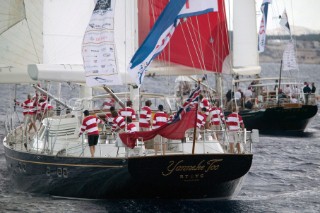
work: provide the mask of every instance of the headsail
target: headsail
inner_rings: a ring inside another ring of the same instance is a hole
[[[170,1],[163,10],[165,4],[169,0],[149,1],[149,10],[153,9],[148,18],[144,20],[139,16],[139,25],[141,21],[143,26],[148,26],[142,22],[149,21],[153,28],[145,40],[132,59],[130,66],[129,71],[136,80],[137,84],[140,85],[145,72],[151,61],[157,57],[161,60],[167,61],[190,67],[195,67],[204,70],[217,70],[217,66],[212,66],[214,59],[218,58],[222,64],[224,57],[221,58],[214,54],[218,54],[213,47],[216,38],[220,48],[223,43],[219,41],[220,36],[212,37],[224,33],[227,40],[227,35],[226,30],[222,32],[218,28],[213,36],[211,27],[207,24],[212,13],[200,16],[192,17],[191,16],[199,15],[211,11],[218,11],[218,7],[220,8],[220,4],[218,5],[218,1],[192,0],[188,0]],[[216,15],[216,23],[221,24],[219,17],[221,16]],[[205,29],[206,33],[202,34],[198,29]],[[211,66],[203,63],[207,60],[211,62]],[[163,49],[168,43],[170,39],[170,47]],[[159,16],[158,20],[154,24],[154,20]],[[211,22],[213,26],[216,26],[215,22]],[[225,16],[222,20],[224,25]],[[183,18],[189,17],[187,20]],[[228,43],[226,47],[228,50]],[[142,13],[146,15],[148,13]]]
[[[115,53],[114,23],[114,11],[116,0],[103,1],[105,0],[98,0],[96,4],[91,18],[88,26],[85,33],[82,46],[82,50],[83,60],[86,77],[86,82],[88,86],[109,85],[117,85],[122,84],[118,71]]]

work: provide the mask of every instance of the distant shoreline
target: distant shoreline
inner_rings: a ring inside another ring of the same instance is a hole
[[[307,41],[297,40],[299,41],[295,41],[296,53],[297,62],[300,64],[320,64],[320,42],[318,41]],[[264,52],[260,54],[260,62],[266,63],[275,62],[280,62],[282,58],[283,52],[286,44],[284,42],[280,42],[279,40],[274,39],[272,40],[267,40],[267,43]]]

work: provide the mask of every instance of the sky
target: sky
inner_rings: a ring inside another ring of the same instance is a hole
[[[282,14],[285,8],[286,9],[291,29],[291,31],[295,31],[295,28],[302,27],[310,29],[308,30],[316,31],[320,34],[320,0],[272,0],[272,2],[269,6],[268,19],[267,27],[267,31],[282,27],[279,24],[280,18],[279,20],[279,15],[283,15]],[[261,12],[260,7],[263,0],[256,0],[257,24],[257,29],[259,29],[261,18]],[[228,8],[228,2],[231,2],[231,8],[232,10],[232,1],[242,1],[240,0],[226,0],[226,8]],[[227,12],[227,16],[229,15]]]
[[[303,27],[308,28],[312,30],[320,31],[320,0],[272,0],[272,5],[269,6],[268,23],[266,27],[272,29],[280,26],[278,24],[279,22],[277,17],[283,13],[284,9],[286,9],[289,21],[290,26],[295,27]],[[258,12],[260,7],[263,0],[257,0],[256,2],[257,8]],[[261,13],[258,14],[259,20],[261,19]]]

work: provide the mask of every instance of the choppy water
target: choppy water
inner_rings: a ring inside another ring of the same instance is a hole
[[[261,135],[259,143],[254,145],[254,155],[253,164],[250,171],[246,177],[244,184],[240,193],[234,200],[228,201],[192,201],[170,200],[74,200],[43,195],[25,193],[12,188],[7,171],[2,142],[0,147],[0,212],[137,212],[229,212],[320,212],[320,114],[318,113],[315,118],[308,127],[305,134],[301,136],[282,137],[276,136]],[[5,85],[0,85],[0,95],[1,99],[0,106],[0,139],[2,140],[4,136],[4,121],[9,104],[7,100],[12,92],[12,87]],[[303,76],[310,76],[312,80],[316,85],[320,85],[320,65],[302,65],[300,68]],[[149,79],[147,85],[155,85],[155,82],[159,81],[159,76],[153,79]],[[278,69],[273,65],[263,65],[268,69],[273,70]],[[20,91],[22,99],[28,91],[21,91]],[[157,90],[157,86],[153,89]]]

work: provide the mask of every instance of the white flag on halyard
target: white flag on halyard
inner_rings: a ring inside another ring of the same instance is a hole
[[[289,33],[291,36],[291,32],[289,23],[287,15],[286,10],[284,10],[280,20],[280,25],[284,27],[284,29],[286,29]]]
[[[289,42],[286,46],[285,50],[283,54],[282,66],[282,70],[299,70],[298,65],[296,61],[296,57],[295,53],[294,46],[293,42]]]
[[[91,87],[93,86],[110,85],[121,85],[122,83],[118,71],[116,58],[115,53],[114,30],[114,11],[116,0],[97,0],[94,10],[84,36],[82,46],[82,53],[86,79],[86,84]]]

